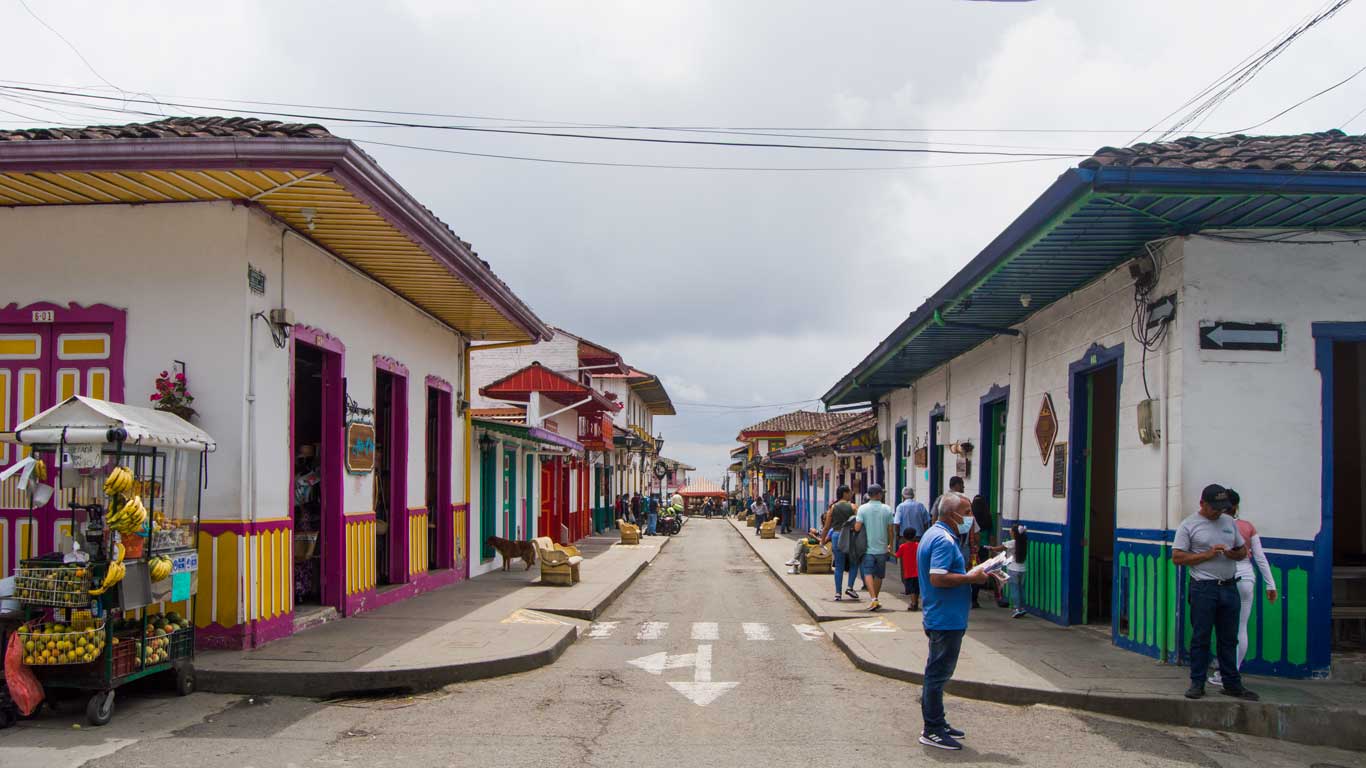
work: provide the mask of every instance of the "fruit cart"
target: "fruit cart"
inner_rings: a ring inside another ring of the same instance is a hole
[[[18,633],[24,649],[24,660],[47,689],[73,689],[90,693],[85,713],[91,725],[104,725],[112,718],[115,690],[122,685],[154,674],[173,673],[181,695],[194,691],[194,629],[191,620],[198,576],[197,538],[207,456],[216,446],[207,434],[173,414],[74,396],[18,426],[12,433],[0,433],[0,441],[16,444],[43,463],[38,474],[56,485],[50,499],[66,517],[57,551],[22,561],[16,572],[16,595],[28,618]]]

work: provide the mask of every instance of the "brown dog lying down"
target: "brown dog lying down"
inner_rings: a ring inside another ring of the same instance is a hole
[[[489,536],[486,543],[496,550],[502,558],[502,571],[510,571],[511,561],[515,558],[520,557],[526,565],[526,571],[536,562],[536,548],[533,541],[515,541],[495,536]]]

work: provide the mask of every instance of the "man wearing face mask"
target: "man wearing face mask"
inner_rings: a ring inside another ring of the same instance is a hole
[[[951,492],[940,499],[938,520],[922,537],[917,556],[917,562],[924,616],[923,624],[929,643],[922,693],[922,711],[924,729],[919,739],[921,744],[948,750],[962,750],[959,740],[965,734],[947,723],[943,704],[943,688],[953,675],[968,622],[972,585],[985,583],[989,576],[984,572],[971,575],[967,574],[967,561],[960,546],[960,539],[966,539],[973,525],[970,515],[970,503],[965,496]]]

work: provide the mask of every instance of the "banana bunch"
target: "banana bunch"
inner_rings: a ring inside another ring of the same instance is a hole
[[[109,564],[102,582],[100,586],[89,591],[90,596],[97,596],[104,593],[124,578],[126,571],[126,567],[123,562],[125,550],[121,542],[116,541],[114,545],[115,549],[115,557]]]
[[[122,505],[117,512],[110,514],[107,519],[107,523],[110,528],[123,534],[132,534],[144,530],[148,519],[148,512],[139,496],[133,496]]]
[[[104,491],[107,497],[123,496],[132,489],[134,482],[132,474],[126,467],[118,466],[105,478]]]
[[[33,469],[33,474],[39,483],[45,483],[48,478],[47,466],[44,460],[38,458],[35,462]]]
[[[172,573],[172,562],[167,556],[155,556],[149,562],[151,582],[156,582],[170,577]]]

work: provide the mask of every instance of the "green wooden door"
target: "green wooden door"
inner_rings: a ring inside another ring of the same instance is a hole
[[[480,526],[480,556],[483,561],[491,560],[494,556],[494,550],[488,543],[488,537],[496,535],[495,482],[495,453],[491,450],[480,450],[479,494],[480,508],[479,512]]]
[[[518,491],[516,479],[517,471],[515,450],[505,450],[503,461],[503,504],[504,528],[506,537],[515,541],[521,539],[518,530],[517,501]]]
[[[992,454],[988,496],[992,517],[999,532],[1003,529],[1001,512],[1003,507],[1005,452],[1007,402],[1002,401],[993,405],[991,409],[991,424],[990,447]],[[993,543],[998,539],[993,539]]]

